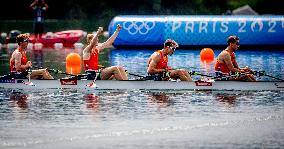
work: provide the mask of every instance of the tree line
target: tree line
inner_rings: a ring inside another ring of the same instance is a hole
[[[233,10],[247,4],[253,9],[260,14],[268,14],[283,15],[284,13],[283,4],[280,4],[280,1],[272,0],[249,0],[251,1],[243,0],[121,0],[117,1],[111,0],[45,0],[49,7],[46,13],[46,20],[81,20],[81,22],[89,22],[90,26],[93,26],[93,23],[103,25],[105,28],[114,16],[121,15],[220,15],[229,10]],[[35,0],[5,0],[1,1],[0,14],[0,20],[32,20],[32,12],[28,6]],[[1,31],[1,24],[0,29]]]
[[[218,15],[224,13],[227,9],[232,10],[244,5],[249,4],[254,10],[260,14],[284,14],[283,4],[279,4],[280,1],[272,0],[249,0],[251,1],[243,0],[121,0],[117,1],[111,0],[45,0],[49,6],[49,9],[46,15],[47,19],[92,19],[90,20],[102,19],[116,16],[117,15]],[[0,17],[1,20],[18,19],[30,19],[32,15],[29,6],[34,0],[6,0],[1,2]]]

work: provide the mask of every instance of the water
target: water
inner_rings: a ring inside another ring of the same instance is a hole
[[[261,91],[257,92],[245,91],[131,91],[124,90],[110,91],[101,91],[93,93],[84,93],[74,90],[39,90],[29,93],[17,92],[9,90],[0,90],[0,148],[44,148],[48,149],[61,148],[125,148],[129,149],[136,148],[284,148],[284,91]],[[237,51],[239,66],[249,65],[258,70],[265,70],[269,73],[283,78],[283,71],[284,53],[280,51]],[[112,50],[109,55],[111,65],[124,65],[130,72],[144,75],[146,66],[145,61],[152,51],[146,50]],[[169,60],[172,67],[176,68],[181,67],[193,70],[199,70],[205,73],[212,73],[212,64],[200,64],[199,59],[199,50],[178,50]],[[55,51],[50,57],[49,52],[43,51],[43,58],[50,67],[64,66],[64,62],[60,61],[69,51]],[[215,55],[219,52],[215,50]]]
[[[243,50],[239,49],[236,53],[238,65],[241,67],[249,66],[252,69],[260,71],[264,70],[268,74],[275,76],[275,77],[284,78],[284,50]],[[136,73],[142,75],[146,75],[147,61],[150,56],[155,50],[134,50],[132,49],[128,50],[122,49],[124,50],[112,50],[110,54],[111,65],[119,65],[123,66],[130,72]],[[176,68],[182,68],[188,70],[197,71],[201,72],[205,74],[214,74],[214,63],[216,60],[216,58],[221,51],[220,49],[214,49],[215,58],[213,63],[204,63],[200,62],[200,50],[184,50],[180,49],[175,52],[173,56],[169,56],[169,66]],[[263,77],[257,79],[261,80],[270,80],[272,79]]]
[[[57,91],[50,93],[40,91],[32,94],[10,93],[5,93],[1,92],[0,113],[0,117],[1,121],[0,126],[1,137],[0,144],[1,148],[119,148],[185,148],[198,147],[202,148],[206,147],[237,148],[280,148],[284,146],[283,140],[284,136],[284,92],[208,92],[197,92],[193,91],[181,92],[148,92],[144,91],[138,92],[117,91],[109,92],[101,92],[94,94],[84,94],[73,91]]]

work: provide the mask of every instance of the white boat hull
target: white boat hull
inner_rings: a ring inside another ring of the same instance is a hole
[[[207,82],[195,81],[191,82],[183,81],[175,82],[177,81],[155,81],[149,80],[145,81],[133,80],[122,81],[110,80],[97,80],[93,86],[89,85],[94,81],[90,80],[31,80],[32,84],[28,84],[28,80],[22,79],[15,79],[11,80],[0,80],[0,88],[9,89],[24,89],[22,90],[31,89],[33,90],[38,89],[77,89],[89,91],[100,90],[258,90],[256,91],[263,90],[277,90],[284,91],[284,82],[270,81],[245,82],[239,81],[223,81]]]

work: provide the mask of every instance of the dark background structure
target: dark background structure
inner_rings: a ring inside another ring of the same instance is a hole
[[[47,14],[47,18],[52,19],[89,19],[93,20],[100,19],[108,19],[117,15],[213,15],[218,15],[223,13],[227,10],[232,10],[247,4],[251,6],[254,10],[260,14],[284,14],[283,4],[276,0],[249,0],[251,1],[243,0],[121,0],[117,1],[111,0],[44,0],[49,4],[49,9]],[[31,11],[29,10],[29,6],[34,0],[5,0],[1,1],[0,18],[1,20],[18,19],[31,19]]]
[[[249,0],[251,1],[243,0],[120,0],[116,1],[112,0],[44,0],[49,4],[49,8],[46,14],[47,27],[46,31],[58,30],[62,29],[75,28],[83,29],[89,31],[94,30],[94,26],[100,26],[107,27],[112,18],[118,15],[221,15],[229,10],[233,10],[242,6],[248,5],[260,15],[272,14],[275,15],[284,15],[284,5],[276,0]],[[32,13],[28,6],[34,1],[32,0],[1,0],[0,19],[0,32],[6,31],[17,27],[21,27],[27,25],[23,30],[26,28],[31,28]],[[53,24],[56,22],[63,22],[58,24]],[[8,25],[4,26],[8,21]]]

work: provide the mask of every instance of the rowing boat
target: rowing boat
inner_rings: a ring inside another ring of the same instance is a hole
[[[142,80],[129,80],[125,81],[109,80],[96,80],[94,83],[93,80],[83,80],[69,79],[47,80],[32,80],[28,81],[28,79],[0,79],[0,88],[9,89],[20,89],[25,90],[30,89],[34,90],[39,89],[76,89],[89,91],[102,90],[251,90],[260,91],[264,90],[279,91],[284,91],[284,81],[258,81],[254,82],[234,81],[200,81],[202,80],[187,82],[189,81],[164,81]]]

